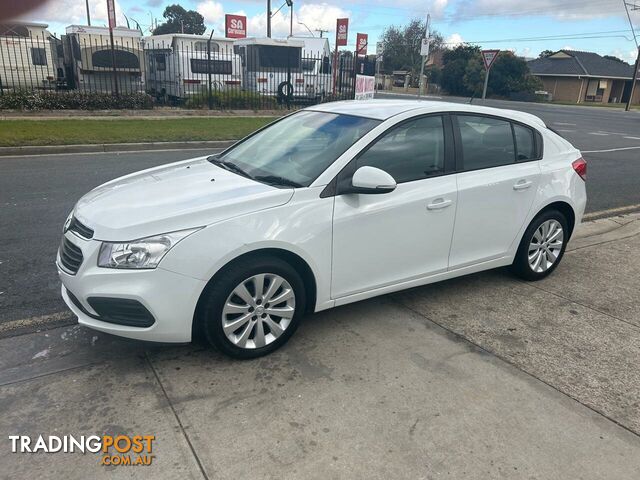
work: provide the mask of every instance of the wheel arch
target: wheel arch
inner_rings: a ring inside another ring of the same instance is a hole
[[[299,255],[289,250],[275,247],[267,247],[246,252],[230,260],[216,272],[209,280],[201,292],[197,302],[192,324],[192,336],[199,331],[199,321],[202,317],[202,311],[203,301],[207,292],[220,276],[224,275],[226,270],[237,263],[248,259],[262,257],[273,257],[278,258],[286,262],[294,268],[301,277],[305,288],[306,303],[305,312],[310,313],[314,312],[317,296],[317,281],[312,269],[306,261]]]
[[[557,210],[564,215],[567,220],[569,228],[568,239],[570,239],[575,228],[576,215],[574,209],[568,202],[562,201],[555,201],[548,204],[539,210],[533,218],[547,211],[553,210]]]

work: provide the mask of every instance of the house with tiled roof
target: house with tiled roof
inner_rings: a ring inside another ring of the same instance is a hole
[[[631,93],[632,78],[634,67],[624,62],[604,57],[596,53],[570,50],[561,50],[546,57],[536,59],[528,62],[531,74],[539,78],[544,84],[544,90],[550,94],[553,100],[580,103],[596,102],[601,103],[626,103]],[[633,103],[640,104],[640,82],[636,81]]]

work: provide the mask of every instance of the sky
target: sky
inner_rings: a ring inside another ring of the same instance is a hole
[[[391,2],[380,0],[332,0],[325,2],[314,0],[294,0],[294,35],[310,35],[309,30],[325,29],[332,45],[335,34],[336,18],[349,17],[349,45],[341,48],[354,49],[357,32],[368,33],[371,52],[387,27],[405,25],[413,18],[424,18],[430,13],[432,28],[442,35],[450,47],[462,42],[474,43],[484,48],[511,50],[524,57],[537,57],[540,51],[566,49],[594,51],[603,55],[614,55],[630,63],[636,60],[636,48],[622,0],[485,0],[395,0]],[[248,17],[248,36],[266,36],[266,0],[115,0],[119,25],[126,25],[125,16],[139,23],[148,36],[153,18],[162,23],[162,13],[167,5],[178,3],[188,10],[196,10],[204,16],[208,35],[213,27],[215,36],[224,36],[224,14],[242,14]],[[52,32],[60,35],[68,24],[86,24],[85,0],[50,0],[36,10],[24,15],[21,19],[48,23]],[[289,9],[286,5],[272,20],[273,37],[286,37],[289,32]],[[92,25],[106,25],[106,0],[89,0]],[[631,4],[635,3],[638,9],[630,12],[640,42],[640,0],[626,0]],[[280,0],[272,0],[274,12],[280,5]]]

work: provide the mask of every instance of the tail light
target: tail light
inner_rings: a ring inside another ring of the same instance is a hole
[[[299,78],[294,81],[298,84],[304,83],[304,79],[300,78]]]
[[[587,171],[587,162],[581,157],[573,162],[572,161],[572,166],[575,172],[581,177],[583,181],[586,181]]]
[[[201,82],[200,80],[184,79],[183,82],[185,84],[200,84]]]
[[[226,80],[223,82],[227,85],[240,85],[241,82],[238,80]]]
[[[257,83],[265,83],[267,82],[267,78],[257,78]]]

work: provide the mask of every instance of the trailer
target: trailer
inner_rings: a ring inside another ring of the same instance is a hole
[[[145,37],[142,42],[147,60],[146,73],[146,80],[148,92],[160,99],[182,99],[189,96],[208,92],[211,81],[211,91],[218,91],[242,88],[242,64],[239,56],[234,53],[232,39],[186,34],[168,34]]]
[[[300,39],[245,38],[235,41],[234,50],[241,58],[243,70],[243,89],[270,96],[277,96],[280,101],[287,99],[299,100],[308,98],[302,67],[302,50],[305,44]]]
[[[105,27],[71,25],[66,28],[66,33],[63,37],[64,59],[67,81],[70,87],[84,92],[121,93],[136,93],[145,91],[144,54],[141,43],[142,35],[141,31],[122,27],[113,27],[113,49],[111,45],[109,29]]]
[[[55,89],[63,82],[64,72],[61,61],[59,57],[61,42],[47,30],[48,24],[14,21],[0,24],[0,91],[7,89]]]
[[[322,101],[333,89],[333,83],[331,53],[329,43],[327,38],[310,37],[289,37],[301,41],[305,44],[302,51],[302,68],[304,79],[304,84],[306,93],[309,98],[318,101]]]

